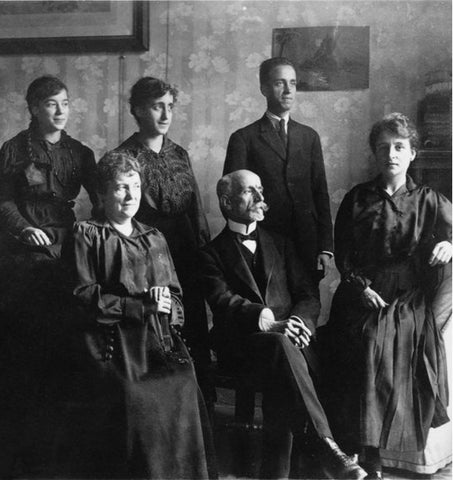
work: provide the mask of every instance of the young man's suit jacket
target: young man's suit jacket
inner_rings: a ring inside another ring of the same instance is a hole
[[[240,169],[248,169],[260,176],[264,189],[265,200],[270,207],[262,224],[267,229],[278,232],[293,239],[297,251],[306,266],[311,272],[316,269],[316,256],[323,251],[333,252],[332,224],[324,164],[319,136],[313,129],[290,119],[288,123],[288,143],[286,151],[277,131],[265,114],[262,118],[232,134],[229,141],[224,168],[224,174]]]
[[[234,365],[243,360],[248,336],[259,331],[259,315],[266,306],[272,310],[277,321],[286,319],[295,314],[302,319],[313,334],[320,309],[320,304],[312,285],[293,249],[292,242],[277,234],[258,227],[257,253],[261,249],[266,284],[265,292],[261,293],[243,255],[235,234],[226,227],[217,237],[201,250],[201,267],[206,298],[212,310],[214,326],[212,332],[213,345],[217,352],[227,363],[234,358]],[[311,363],[308,357],[312,355],[308,349],[304,349],[307,359]]]

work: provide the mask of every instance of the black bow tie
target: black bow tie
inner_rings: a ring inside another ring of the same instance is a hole
[[[256,241],[257,239],[257,230],[255,230],[250,233],[251,234],[245,235],[246,234],[237,233],[237,236],[240,242],[244,242],[248,240]]]

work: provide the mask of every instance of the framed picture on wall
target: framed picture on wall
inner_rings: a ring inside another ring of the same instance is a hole
[[[149,1],[99,1],[95,0],[73,1],[58,0],[50,1],[35,1],[0,1],[0,55],[44,54],[49,53],[74,53],[144,51],[149,48]]]
[[[324,91],[366,89],[369,85],[369,27],[343,26],[321,26],[319,27],[279,28],[273,30],[272,45],[272,55],[286,57],[294,63],[298,79],[297,86],[297,91]]]

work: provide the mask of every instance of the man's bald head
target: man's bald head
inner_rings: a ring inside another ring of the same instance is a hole
[[[217,195],[220,200],[221,195],[225,194],[229,195],[234,192],[235,189],[240,188],[241,184],[245,183],[248,179],[252,180],[256,183],[261,183],[260,178],[254,173],[249,170],[241,169],[230,173],[225,175],[218,181],[217,186]]]
[[[235,171],[223,176],[217,184],[217,193],[219,200],[220,209],[225,217],[240,223],[249,224],[255,221],[261,221],[264,217],[264,212],[267,211],[267,206],[264,202],[263,195],[263,190],[259,176],[248,170],[243,169]]]

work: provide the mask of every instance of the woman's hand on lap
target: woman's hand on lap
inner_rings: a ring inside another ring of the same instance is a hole
[[[370,309],[376,310],[378,309],[387,307],[388,303],[384,301],[380,295],[375,291],[368,286],[362,293],[362,301],[365,306]]]
[[[24,242],[31,245],[44,246],[48,246],[52,244],[52,243],[46,233],[42,230],[38,228],[32,227],[26,227],[20,234],[20,239]]]
[[[445,265],[451,261],[452,255],[452,244],[447,241],[443,241],[436,244],[433,250],[429,260],[429,265],[433,267],[439,265]]]
[[[160,313],[169,314],[171,311],[171,302],[172,304],[170,292],[168,287],[152,287],[149,291],[149,295],[150,301],[154,304],[153,309],[156,313]]]

